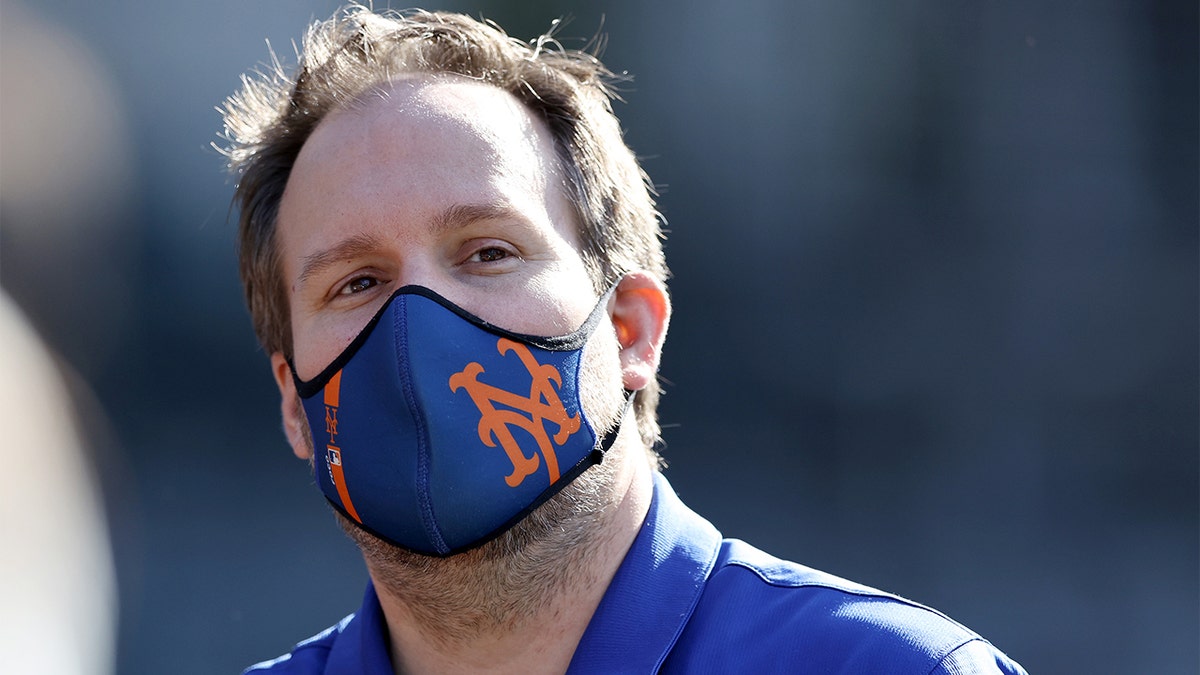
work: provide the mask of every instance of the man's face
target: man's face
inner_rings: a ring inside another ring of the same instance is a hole
[[[548,131],[518,100],[498,89],[464,79],[416,79],[401,82],[355,107],[332,114],[317,127],[298,155],[280,206],[276,235],[291,316],[294,366],[300,379],[311,380],[341,354],[398,287],[414,284],[428,287],[475,315],[510,331],[545,336],[567,334],[581,325],[599,300],[578,251],[577,225]],[[610,454],[616,458],[584,473],[502,537],[430,568],[428,559],[388,545],[355,527],[349,530],[365,553],[373,574],[408,593],[442,595],[447,587],[461,587],[475,603],[480,585],[473,566],[525,556],[529,561],[562,560],[589,538],[620,490],[647,474],[640,454],[622,452],[619,441]],[[622,389],[640,389],[653,379],[670,310],[664,287],[650,275],[637,271],[626,274],[608,304],[611,321],[597,326],[584,351],[580,384],[581,406],[600,432],[616,425],[624,406]],[[296,455],[312,458],[312,441],[286,359],[278,352],[271,359],[281,393],[285,432]],[[541,597],[517,587],[488,591],[498,609]],[[473,581],[448,583],[456,569]],[[626,436],[631,448],[637,439],[636,428]]]
[[[345,349],[396,288],[410,284],[426,286],[489,322],[520,333],[554,335],[570,332],[584,321],[597,299],[579,253],[575,214],[565,197],[553,144],[546,129],[514,97],[496,88],[462,79],[403,81],[354,109],[335,112],[318,126],[298,156],[280,206],[277,238],[290,308],[296,373],[304,380],[314,377]]]

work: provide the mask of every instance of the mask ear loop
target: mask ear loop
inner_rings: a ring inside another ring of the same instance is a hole
[[[602,462],[604,457],[608,451],[615,443],[623,426],[624,422],[630,412],[637,390],[625,390],[625,402],[622,408],[622,411],[617,423],[614,428],[607,432],[590,454],[589,459],[591,463],[598,464]]]

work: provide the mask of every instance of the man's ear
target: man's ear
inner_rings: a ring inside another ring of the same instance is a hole
[[[645,272],[632,272],[623,277],[616,288],[611,305],[612,318],[620,348],[620,358],[624,387],[628,390],[640,390],[649,384],[656,376],[671,311],[670,302],[665,286],[656,278]]]
[[[312,448],[310,440],[307,436],[307,426],[302,405],[297,392],[290,367],[282,352],[276,352],[271,355],[272,370],[281,395],[281,409],[284,433],[296,456],[306,460],[312,458]]]

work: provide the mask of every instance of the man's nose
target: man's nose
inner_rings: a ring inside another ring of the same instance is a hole
[[[408,286],[417,286],[431,290],[448,299],[456,302],[456,283],[452,275],[445,265],[422,258],[415,258],[404,262],[400,267],[397,277],[393,283],[393,290]]]

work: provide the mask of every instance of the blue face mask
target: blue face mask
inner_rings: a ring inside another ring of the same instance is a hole
[[[545,337],[518,334],[493,326],[425,287],[401,287],[344,352],[317,377],[305,383],[291,370],[312,432],[316,484],[334,507],[371,533],[411,551],[444,557],[479,545],[505,532],[601,458],[616,439],[617,428],[601,439],[580,405],[579,379],[583,347],[603,316],[611,290],[603,296],[584,324],[569,335]]]

